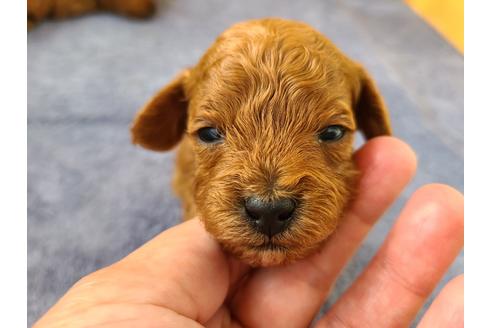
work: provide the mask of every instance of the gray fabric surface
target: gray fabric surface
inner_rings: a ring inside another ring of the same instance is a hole
[[[116,261],[161,231],[180,221],[180,206],[170,188],[174,153],[153,153],[134,147],[130,142],[128,127],[136,110],[158,89],[182,68],[195,62],[218,34],[234,22],[250,18],[273,16],[303,20],[322,31],[349,55],[363,63],[375,78],[390,108],[395,134],[412,145],[419,157],[418,174],[399,199],[373,230],[339,281],[324,309],[344,290],[370,259],[391,227],[398,212],[413,191],[428,182],[442,182],[463,191],[463,57],[401,2],[387,0],[359,1],[268,1],[183,0],[159,2],[157,15],[151,21],[137,22],[103,13],[57,23],[47,22],[28,34],[28,319],[29,326],[56,301],[81,276]],[[463,254],[452,266],[440,286],[454,276],[463,272]]]

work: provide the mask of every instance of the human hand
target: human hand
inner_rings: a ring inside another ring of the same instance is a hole
[[[360,181],[359,194],[346,213],[338,229],[318,252],[307,258],[287,266],[252,269],[223,253],[216,241],[208,235],[199,220],[192,220],[165,231],[117,263],[88,275],[75,284],[57,304],[37,323],[34,327],[84,327],[89,326],[122,327],[307,327],[311,323],[342,270],[376,221],[391,204],[412,177],[416,166],[415,156],[408,146],[392,137],[379,137],[369,141],[356,153],[355,158],[362,173]],[[409,200],[382,246],[362,274],[323,317],[316,323],[316,327],[366,326],[371,327],[403,327],[409,325],[426,299],[463,246],[463,196],[448,186],[428,185],[418,190]],[[420,323],[421,327],[463,327],[463,281],[461,276],[448,284],[434,302]]]

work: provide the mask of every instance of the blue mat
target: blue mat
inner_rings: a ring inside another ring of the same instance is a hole
[[[194,64],[218,34],[235,22],[251,18],[274,16],[302,20],[319,29],[351,57],[363,63],[376,80],[390,109],[395,134],[410,144],[417,152],[420,164],[417,176],[372,232],[339,281],[324,309],[346,288],[370,259],[391,227],[397,214],[411,193],[424,184],[431,182],[446,183],[463,191],[463,57],[400,1],[382,0],[332,1],[270,1],[182,0],[159,2],[158,13],[152,20],[141,22],[104,14],[98,14],[62,22],[46,22],[28,34],[28,321],[32,325],[79,277],[119,259],[161,231],[179,222],[181,213],[179,203],[169,188],[175,153],[153,153],[134,147],[130,141],[128,127],[137,109],[183,67]],[[452,266],[440,286],[454,276],[463,272],[463,254]]]

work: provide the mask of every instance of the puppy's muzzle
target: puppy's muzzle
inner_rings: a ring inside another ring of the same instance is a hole
[[[270,201],[265,201],[257,197],[250,197],[245,200],[244,207],[247,218],[254,227],[260,232],[270,237],[280,233],[286,229],[293,218],[296,207],[296,202],[289,198],[281,198]]]

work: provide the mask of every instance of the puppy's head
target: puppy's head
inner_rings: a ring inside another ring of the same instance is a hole
[[[305,256],[314,249],[334,231],[348,202],[353,194],[356,171],[352,158],[352,146],[355,130],[359,129],[369,138],[390,133],[389,119],[382,100],[372,80],[362,68],[346,57],[322,35],[305,24],[277,19],[264,19],[237,24],[223,33],[205,54],[196,66],[183,72],[172,82],[158,93],[137,115],[132,130],[134,142],[150,149],[160,151],[170,149],[184,137],[192,146],[194,157],[194,194],[196,206],[207,229],[227,250],[252,265],[273,265],[292,261]]]

